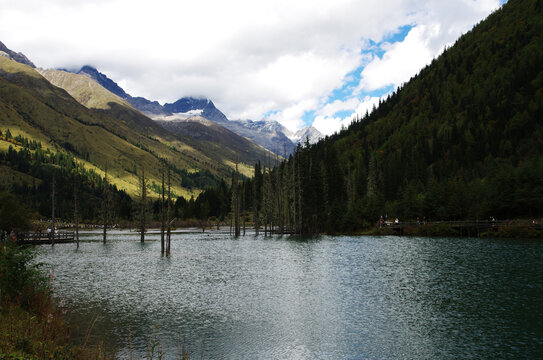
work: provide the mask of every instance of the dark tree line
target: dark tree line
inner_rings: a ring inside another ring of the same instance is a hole
[[[357,230],[373,223],[383,214],[404,219],[428,218],[435,220],[486,219],[490,216],[503,218],[526,217],[534,218],[543,215],[543,31],[543,11],[539,0],[520,0],[509,2],[466,35],[386,100],[382,101],[374,111],[356,119],[350,127],[313,145],[299,149],[289,161],[278,169],[293,167],[301,181],[301,230],[307,234],[316,230],[336,232]]]
[[[520,217],[539,218],[543,213],[543,31],[543,12],[540,0],[512,0],[460,39],[414,78],[383,101],[373,111],[355,119],[350,127],[313,145],[299,146],[289,160],[279,163],[256,164],[254,178],[241,183],[245,209],[252,209],[252,221],[265,230],[286,231],[303,234],[349,232],[372,226],[382,214],[405,220],[421,218],[436,220],[486,219],[491,216],[503,219]]]
[[[420,218],[447,220],[529,217],[541,217],[543,213],[543,31],[543,12],[540,0],[512,0],[461,38],[415,77],[380,103],[372,112],[356,118],[348,128],[315,144],[299,146],[287,160],[271,159],[255,165],[253,178],[247,179],[234,171],[230,180],[212,184],[196,198],[169,200],[173,217],[180,219],[214,219],[231,222],[236,236],[250,222],[257,230],[303,234],[351,232],[371,226],[383,215],[404,220]],[[0,157],[1,162],[43,181],[39,184],[15,185],[12,191],[45,216],[49,214],[49,190],[52,171],[59,171],[57,187],[69,189],[74,175],[81,176],[82,190],[81,219],[99,219],[104,182],[97,174],[80,168],[69,155],[43,151],[39,145],[27,141],[21,151],[11,149]],[[133,217],[139,206],[123,192],[110,186],[116,216],[126,219]],[[70,217],[72,200],[67,196],[58,203],[59,217]],[[146,216],[159,222],[164,203],[157,199]]]
[[[71,219],[73,214],[74,183],[78,185],[79,218],[85,221],[94,222],[102,217],[102,199],[105,194],[111,194],[112,208],[115,212],[114,217],[125,218],[129,216],[131,211],[131,199],[125,192],[117,189],[115,185],[107,184],[101,176],[92,170],[86,169],[78,164],[74,157],[66,153],[45,151],[39,147],[32,151],[28,147],[24,147],[17,151],[11,145],[6,153],[0,153],[0,164],[5,165],[21,173],[32,176],[32,182],[19,182],[14,179],[7,179],[10,184],[9,191],[18,197],[21,202],[31,209],[35,209],[42,217],[51,217],[51,196],[52,182],[54,177],[56,193],[55,198],[56,218]]]

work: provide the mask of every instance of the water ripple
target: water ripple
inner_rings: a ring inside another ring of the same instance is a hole
[[[306,242],[284,237],[269,238],[250,236],[234,239],[225,234],[178,233],[173,236],[171,258],[160,257],[159,234],[149,234],[148,241],[142,245],[136,233],[118,231],[110,233],[110,242],[103,246],[98,233],[86,233],[78,251],[72,243],[40,247],[38,260],[54,267],[55,287],[72,310],[69,317],[75,338],[85,337],[92,321],[97,319],[92,331],[92,341],[104,341],[124,358],[131,347],[137,357],[144,355],[149,337],[158,339],[167,353],[167,359],[175,359],[184,338],[188,350],[196,356],[204,351],[204,358],[269,359],[524,358],[534,358],[543,354],[543,286],[540,279],[543,272],[543,246],[541,242],[472,239],[377,237],[320,237]]]

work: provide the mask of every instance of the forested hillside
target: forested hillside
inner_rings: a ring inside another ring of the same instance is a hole
[[[110,103],[111,110],[100,110],[88,109],[80,104],[65,91],[52,85],[32,68],[12,61],[4,57],[0,57],[0,128],[4,131],[9,129],[14,136],[20,135],[31,140],[40,141],[44,147],[54,152],[58,151],[71,154],[86,168],[93,169],[102,176],[107,168],[111,181],[133,196],[138,190],[138,172],[145,168],[150,181],[159,182],[162,164],[166,163],[175,169],[173,185],[176,194],[190,197],[191,187],[188,183],[181,184],[190,178],[201,180],[194,190],[201,189],[216,182],[219,171],[219,164],[179,140],[149,119],[134,111],[135,115],[129,114],[129,109]],[[6,151],[8,144],[0,142],[1,150]],[[224,168],[225,176],[228,171]]]
[[[314,145],[300,148],[288,162],[278,167],[263,182],[259,211],[272,212],[268,221],[295,227],[301,233],[352,231],[375,223],[381,215],[388,214],[388,218],[437,220],[505,218],[542,216],[543,212],[543,8],[541,0],[512,0],[473,29],[369,114],[357,119],[349,128]],[[283,200],[275,200],[279,193]]]

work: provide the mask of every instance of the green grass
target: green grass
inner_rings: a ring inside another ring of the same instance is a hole
[[[8,80],[0,75],[0,129],[4,130],[9,128],[14,136],[20,134],[31,140],[40,141],[45,149],[58,150],[66,152],[66,143],[76,149],[78,159],[101,174],[107,169],[111,181],[131,195],[135,195],[138,181],[134,171],[140,172],[143,167],[149,180],[159,183],[161,176],[161,164],[159,158],[163,158],[178,168],[198,171],[202,164],[211,163],[210,170],[219,177],[218,165],[188,146],[182,146],[179,141],[172,147],[154,139],[135,125],[124,122],[107,113],[86,109],[62,90],[51,85],[38,74],[34,76],[27,76],[27,72],[17,72]],[[173,191],[177,194],[189,197],[199,189],[190,190],[181,187],[181,178],[174,173],[172,177]],[[16,63],[3,61],[2,67],[16,71],[20,68]],[[1,144],[0,151],[6,151],[9,144]],[[162,140],[160,132],[155,138]],[[150,128],[151,134],[156,129]]]
[[[87,168],[103,175],[107,169],[109,181],[132,196],[138,194],[138,176],[144,168],[149,182],[161,183],[162,160],[189,173],[197,173],[205,169],[215,179],[230,177],[235,165],[236,156],[240,159],[238,166],[241,173],[247,176],[252,176],[252,167],[257,160],[266,156],[267,152],[263,149],[229,142],[219,144],[196,140],[185,136],[175,136],[94,82],[84,76],[57,71],[42,71],[53,82],[65,87],[68,91],[55,86],[30,67],[2,58],[0,62],[0,130],[9,128],[14,137],[18,135],[41,142],[44,150],[70,152]],[[182,179],[179,174],[172,173],[172,192],[188,198],[204,190],[197,187],[189,189],[182,186]],[[9,144],[0,142],[0,151],[7,151]]]
[[[116,103],[124,106],[131,107],[131,105],[125,100],[112,93],[104,88],[96,82],[86,76],[59,70],[49,69],[48,70],[38,69],[37,71],[50,82],[54,85],[66,90],[74,99],[88,108],[107,109],[111,108],[109,103]]]

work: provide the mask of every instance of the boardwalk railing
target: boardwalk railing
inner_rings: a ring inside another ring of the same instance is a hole
[[[493,229],[497,230],[504,227],[515,226],[522,228],[526,228],[543,231],[543,225],[541,222],[537,222],[524,220],[506,220],[502,221],[482,220],[468,220],[466,221],[439,221],[431,222],[411,221],[394,223],[396,222],[387,222],[381,227],[386,227],[398,231],[401,235],[404,229],[418,227],[425,227],[446,226],[456,230],[459,230],[461,235],[479,235],[480,231],[485,231]]]
[[[17,234],[17,242],[24,244],[51,244],[53,240],[53,234],[46,232],[25,232]],[[54,236],[54,243],[66,243],[73,242],[75,238],[73,231],[55,231]]]

